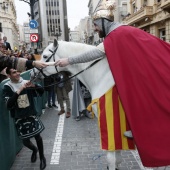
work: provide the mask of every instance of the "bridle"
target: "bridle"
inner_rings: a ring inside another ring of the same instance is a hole
[[[88,69],[99,62],[99,61],[103,59],[104,58],[99,58],[101,59],[96,60],[87,67],[79,72],[60,82],[58,82],[53,84],[47,85],[49,86],[45,86],[42,88],[49,87],[55,85],[57,85],[61,83],[65,82],[75,77]],[[31,82],[35,81],[38,77],[40,73],[45,77],[43,78],[49,77],[43,73],[43,69],[35,68],[39,70],[39,73],[38,71],[37,76],[33,67],[34,76],[30,79]],[[52,57],[53,57],[53,61],[55,62],[55,58],[54,56],[59,46],[59,44],[57,44],[56,48],[53,50],[55,51],[53,51],[49,49],[49,50],[52,54],[51,55],[45,62],[49,62]],[[55,68],[56,69],[57,73],[59,73],[56,65]]]
[[[34,68],[32,69],[34,74],[34,75],[30,80],[31,82],[35,81],[38,77],[40,73],[45,77],[43,78],[49,77],[44,73],[43,72],[43,68],[39,69],[41,68],[34,67],[38,70],[40,71],[37,73],[37,76]],[[52,54],[51,55],[45,62],[49,62],[52,57],[53,57],[53,61],[55,62],[55,57],[54,56],[56,52],[58,49],[59,44],[57,44],[56,48],[53,50],[55,51],[53,51],[49,49],[49,50]],[[58,74],[58,70],[56,65],[55,68]]]

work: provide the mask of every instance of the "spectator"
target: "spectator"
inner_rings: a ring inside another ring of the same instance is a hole
[[[55,90],[55,86],[51,84],[54,84],[55,82],[55,75],[51,75],[51,76],[44,78],[44,83],[45,89],[48,93],[48,108],[52,108],[53,107],[58,108],[55,103],[56,99]]]
[[[21,71],[25,71],[27,67],[28,68],[32,68],[32,66],[35,67],[40,68],[44,68],[49,65],[48,64],[48,63],[43,62],[39,61],[34,61],[21,58],[8,56],[4,54],[3,53],[1,50],[3,48],[0,48],[0,53],[1,51],[0,56],[1,60],[0,61],[0,71],[1,71],[7,67],[14,68],[21,72]]]
[[[9,42],[7,42],[7,37],[5,35],[3,38],[4,44],[6,48],[6,50],[12,50]]]
[[[37,158],[37,153],[39,150],[40,162],[40,168],[41,170],[45,169],[46,165],[46,160],[44,156],[43,140],[40,134],[44,129],[44,126],[41,121],[38,117],[33,98],[43,94],[44,90],[39,85],[33,84],[30,81],[24,80],[20,77],[20,73],[16,70],[15,69],[7,68],[6,71],[7,74],[10,79],[4,86],[3,93],[4,98],[6,102],[7,108],[10,110],[11,116],[14,120],[16,128],[18,135],[22,140],[24,145],[25,146],[31,150],[32,150],[31,161],[31,162],[35,162]],[[29,140],[33,137],[36,139],[37,147]],[[35,88],[38,87],[37,89]]]
[[[90,93],[81,81],[76,78],[75,77],[74,84],[73,92],[72,105],[72,116],[76,119],[74,120],[78,121],[82,118],[81,117],[85,115],[86,117],[91,118],[92,118],[92,114],[86,109],[88,105],[89,105],[91,101],[91,97]]]
[[[61,110],[59,110],[61,111],[57,114],[60,115],[64,113],[65,113],[64,105],[64,101],[66,101],[66,108],[67,112],[66,114],[66,118],[69,118],[71,114],[70,113],[71,110],[70,105],[70,101],[68,93],[72,90],[72,88],[70,80],[68,80],[68,79],[71,74],[69,73],[71,72],[63,71],[57,74],[57,78],[56,79],[60,81],[58,81],[59,85],[58,83],[56,87],[57,98],[60,105]]]

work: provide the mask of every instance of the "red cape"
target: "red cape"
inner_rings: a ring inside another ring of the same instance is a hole
[[[114,77],[119,94],[131,129],[134,137],[135,142],[141,158],[143,165],[147,167],[156,167],[170,165],[170,45],[167,43],[139,29],[128,26],[122,26],[111,32],[105,39],[104,44],[105,50],[112,73]]]

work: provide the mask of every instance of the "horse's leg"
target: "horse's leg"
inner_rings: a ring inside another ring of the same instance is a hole
[[[115,170],[117,168],[116,165],[116,159],[115,152],[111,151],[113,152],[109,151],[107,153],[107,159],[109,170]]]

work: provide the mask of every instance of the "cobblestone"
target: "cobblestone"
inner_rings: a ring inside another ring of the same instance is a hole
[[[64,129],[62,138],[61,149],[59,164],[50,164],[56,135],[59,118],[57,114],[59,110],[55,109],[46,109],[44,114],[41,117],[42,120],[45,126],[45,130],[42,133],[44,144],[44,151],[47,162],[46,170],[107,170],[106,152],[100,149],[100,143],[98,130],[97,119],[89,119],[84,117],[79,121],[75,121],[73,118],[65,119],[64,125]],[[16,157],[15,161],[12,166],[10,170],[38,170],[40,162],[39,159],[39,154],[35,163],[31,163],[30,159],[32,152],[26,148],[23,147]],[[119,160],[121,164],[118,164],[119,170],[143,170],[138,163],[135,158],[133,154],[129,151],[122,151]],[[35,140],[31,139],[34,144],[35,144]]]

